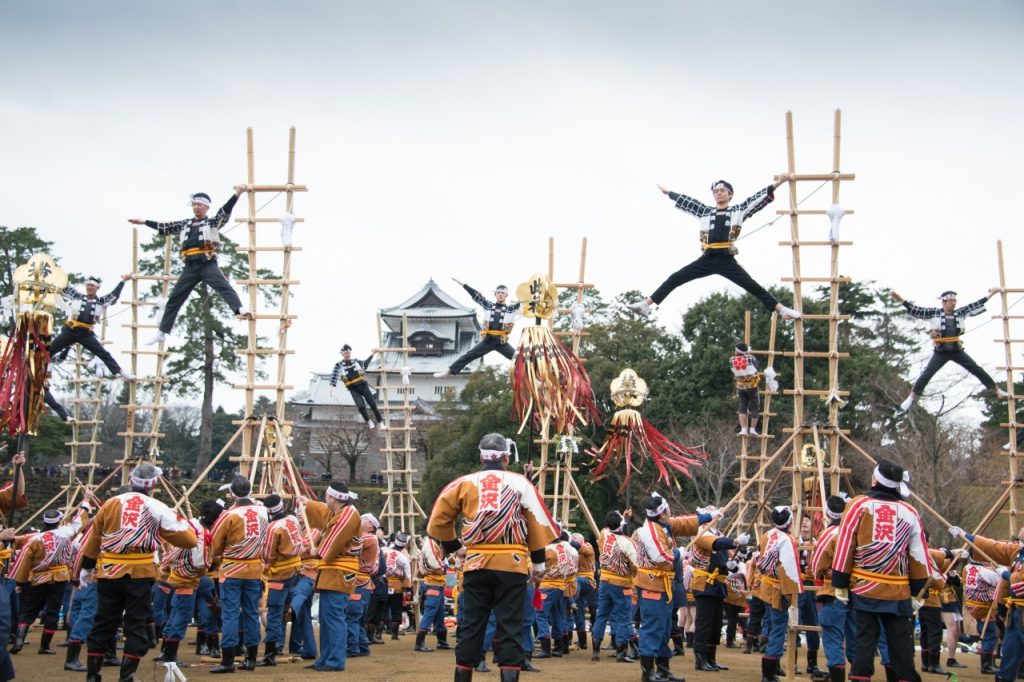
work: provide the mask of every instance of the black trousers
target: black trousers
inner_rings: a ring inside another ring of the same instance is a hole
[[[919,609],[918,613],[918,617],[920,624],[920,642],[922,652],[939,652],[941,648],[944,625],[942,621],[942,612],[940,607],[932,607],[924,606]]]
[[[503,336],[485,336],[482,341],[477,344],[465,354],[456,360],[449,368],[452,374],[459,374],[465,366],[471,362],[480,358],[493,351],[498,352],[506,358],[510,360],[514,357],[515,349],[507,341],[507,337]]]
[[[91,329],[75,328],[65,325],[55,339],[53,339],[49,347],[51,357],[55,356],[65,349],[76,343],[83,347],[101,360],[110,372],[116,376],[122,372],[120,366],[95,335]]]
[[[731,254],[707,252],[702,256],[671,275],[650,297],[654,303],[659,304],[676,288],[691,281],[716,274],[722,276],[742,288],[755,297],[770,311],[774,311],[778,301],[751,277]]]
[[[461,667],[475,668],[482,658],[485,632],[490,612],[494,612],[497,625],[493,641],[496,659],[501,662],[502,667],[520,668],[526,659],[522,634],[527,582],[527,574],[490,570],[477,570],[464,573],[463,583],[464,615],[456,650],[456,664]]]
[[[934,352],[926,367],[915,383],[912,390],[916,395],[921,395],[931,379],[946,363],[951,362],[958,364],[978,379],[987,389],[995,389],[996,383],[963,349],[949,351],[939,350]]]
[[[65,407],[56,399],[48,388],[46,388],[44,394],[45,403],[56,413],[61,420],[66,422],[70,417],[70,415]]]
[[[723,605],[726,621],[726,640],[727,644],[731,644],[735,642],[737,627],[740,614],[742,610],[740,606],[726,603]]]
[[[403,603],[403,594],[400,590],[388,595],[387,605],[389,616],[389,622],[393,624],[400,624],[404,608]]]
[[[717,646],[720,642],[724,610],[724,599],[708,596],[695,596],[696,610],[694,636],[694,651],[700,653],[706,652],[708,646]]]
[[[369,606],[365,618],[366,625],[378,625],[387,622],[388,603],[386,599],[382,599],[371,597]]]
[[[51,582],[38,585],[30,585],[22,589],[20,596],[19,624],[31,626],[45,606],[43,625],[45,630],[49,632],[55,632],[58,626],[59,616],[67,586],[67,582]]]
[[[763,630],[763,621],[766,611],[766,605],[764,601],[754,596],[749,603],[749,608],[747,621],[744,630],[745,638],[760,636]]]
[[[859,610],[855,610],[857,634],[855,660],[851,667],[849,678],[870,679],[874,671],[874,660],[881,629],[885,629],[889,651],[890,667],[899,680],[917,682],[921,679],[914,666],[913,621],[911,617],[897,615],[889,613],[878,613]]]
[[[106,652],[114,650],[116,631],[122,624],[125,638],[124,654],[128,657],[140,658],[146,655],[148,648],[148,641],[145,626],[151,615],[154,578],[136,579],[127,577],[116,579],[102,579],[97,581],[98,601],[94,625],[88,637],[87,648],[89,656],[103,656]]]
[[[170,333],[180,309],[184,304],[194,288],[201,283],[208,285],[217,292],[233,312],[237,312],[241,307],[241,300],[218,266],[216,259],[205,259],[205,258],[186,263],[182,272],[171,291],[168,298],[159,327],[161,332]]]
[[[350,393],[359,412],[365,421],[369,421],[369,417],[366,408],[368,404],[371,409],[375,417],[377,423],[384,421],[379,411],[372,390],[365,380],[348,387]]]

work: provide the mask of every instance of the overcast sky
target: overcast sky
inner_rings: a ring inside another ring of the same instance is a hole
[[[874,279],[925,305],[948,287],[972,301],[997,283],[996,239],[1003,239],[1011,286],[1024,287],[1024,243],[1016,196],[1024,183],[1021,76],[1024,71],[1024,6],[1017,2],[699,3],[685,2],[163,2],[5,1],[0,6],[0,225],[38,227],[69,269],[102,275],[110,282],[130,267],[130,217],[170,220],[188,216],[187,194],[206,190],[219,205],[245,176],[245,127],[255,127],[257,182],[285,181],[287,127],[298,127],[297,180],[311,189],[296,199],[297,227],[293,274],[302,281],[291,309],[300,315],[291,332],[290,382],[304,389],[309,371],[329,371],[343,342],[365,349],[376,343],[375,309],[407,299],[431,276],[468,303],[447,277],[456,276],[486,291],[499,281],[513,286],[546,266],[548,235],[556,237],[558,279],[575,279],[580,237],[589,236],[588,278],[609,296],[634,287],[650,293],[667,275],[699,255],[696,224],[656,191],[656,182],[710,201],[709,182],[725,177],[743,198],[764,186],[786,165],[784,112],[795,112],[798,172],[830,171],[833,108],[843,109],[843,171],[858,173],[840,200],[857,213],[844,219],[841,270],[856,279]],[[765,285],[792,274],[785,220],[743,241],[739,261]],[[731,284],[715,277],[676,291],[657,316],[669,326],[697,299]],[[988,370],[1004,363],[995,323],[967,337],[968,349]],[[804,274],[827,274],[825,261],[804,255]],[[748,232],[774,218],[779,201],[747,223]],[[217,402],[238,404],[231,388],[219,387]],[[821,209],[829,203],[824,189],[806,204]],[[275,243],[277,226],[265,224],[267,245]],[[804,236],[828,229],[805,220]],[[281,199],[260,214],[277,216]],[[124,348],[124,329],[113,337]]]

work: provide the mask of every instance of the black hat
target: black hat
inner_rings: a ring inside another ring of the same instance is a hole
[[[622,528],[625,520],[619,512],[615,511],[609,511],[606,515],[604,522],[605,527],[610,529],[616,531]]]
[[[773,524],[778,528],[783,529],[787,528],[792,524],[793,516],[791,509],[787,506],[777,506],[771,512],[770,517]]]
[[[845,509],[848,499],[847,497],[838,495],[831,495],[826,502],[826,515],[831,519],[835,520],[841,517]]]
[[[225,508],[217,500],[211,499],[204,502],[200,508],[199,518],[202,525],[209,527],[213,525]]]
[[[722,185],[732,194],[734,190],[732,185],[728,182],[724,180],[719,180],[712,183],[711,190],[714,191],[718,185]]]
[[[229,492],[236,498],[247,498],[251,493],[252,485],[246,477],[236,473],[228,487]]]
[[[739,352],[745,353],[748,352],[749,348],[747,344],[742,342],[738,343],[737,342],[735,349]]]
[[[348,344],[344,344],[341,348],[341,352],[351,351],[352,347]]]

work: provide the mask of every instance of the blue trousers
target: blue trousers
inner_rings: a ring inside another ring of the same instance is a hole
[[[161,626],[166,622],[170,608],[173,589],[166,582],[156,581],[153,587],[153,601],[152,605],[153,619],[157,626]]]
[[[889,649],[888,648],[887,636],[884,628],[881,628],[877,647],[879,654],[881,664],[885,667],[890,665]]]
[[[4,578],[2,588],[7,595],[9,606],[7,617],[10,623],[17,624],[19,619],[20,607],[19,596],[16,590],[16,580]],[[2,640],[5,642],[8,640]]]
[[[346,610],[349,600],[349,595],[343,592],[320,590],[320,607],[319,611],[320,633],[320,656],[315,663],[316,667],[339,671],[345,669],[347,654],[347,637]]]
[[[284,611],[286,604],[290,604],[290,594],[297,581],[297,574],[286,580],[269,582],[266,601],[267,611],[267,624],[264,642],[283,645],[284,635]]]
[[[0,682],[6,682],[15,678],[15,672],[11,658],[6,645],[12,629],[12,623],[16,622],[16,618],[12,618],[11,601],[10,597],[15,585],[15,581],[7,578],[1,578],[0,583],[0,642],[4,643],[0,651]]]
[[[543,609],[543,616],[539,624],[539,637],[559,639],[563,632],[564,606],[564,592],[559,588],[542,589]]]
[[[818,625],[818,615],[815,598],[815,593],[809,591],[799,594],[797,603],[798,611],[798,624],[811,626]],[[818,650],[820,647],[820,637],[818,632],[814,631],[805,631],[806,642],[810,650]]]
[[[187,627],[195,611],[196,595],[196,590],[192,588],[181,588],[175,590],[171,600],[171,609],[170,614],[164,626],[163,633],[164,639],[168,641],[180,641],[184,639]]]
[[[439,586],[430,586],[423,584],[420,591],[421,615],[418,630],[422,632],[426,632],[432,629],[435,635],[446,632],[444,621],[444,588]]]
[[[828,667],[843,667],[848,660],[852,664],[856,646],[856,633],[855,618],[853,612],[847,605],[837,599],[830,602],[823,602],[818,613],[818,619],[822,629],[821,636],[823,643]]]
[[[1022,609],[1014,607],[1010,611],[1005,629],[998,678],[1006,680],[1014,680],[1024,657],[1024,623],[1022,623]]]
[[[220,634],[220,622],[219,618],[214,617],[214,612],[211,605],[216,597],[216,593],[215,584],[211,578],[207,576],[202,576],[197,589],[197,606],[198,620],[203,630],[206,635],[216,635]]]
[[[981,647],[980,651],[983,653],[994,653],[997,643],[998,629],[995,620],[989,622],[986,628],[983,621],[977,621],[977,627],[979,636],[983,635],[981,643]]]
[[[239,627],[240,621],[244,632],[244,643],[245,647],[258,645],[260,641],[259,600],[262,592],[262,583],[258,579],[224,578],[220,584],[222,611],[222,648],[239,646]]]
[[[483,647],[484,652],[489,651],[493,649],[493,639],[496,633],[497,627],[497,620],[495,614],[492,609],[489,613],[487,621],[484,638]]]
[[[95,580],[77,589],[74,595],[69,617],[71,625],[71,631],[69,635],[69,641],[80,642],[86,642],[94,623],[98,601],[98,595]]]
[[[650,592],[643,590],[639,599],[640,616],[639,651],[640,656],[648,656],[658,658],[668,658],[672,656],[672,652],[667,645],[671,632],[672,603],[665,592]],[[658,598],[650,598],[646,595],[658,595]]]
[[[574,615],[575,625],[576,632],[586,632],[586,621],[585,616],[588,609],[596,605],[597,597],[597,591],[586,578],[577,576],[576,581],[576,593],[575,597],[576,611]]]
[[[369,641],[366,633],[364,617],[370,600],[370,592],[368,587],[357,587],[354,592],[349,598],[346,608],[347,654],[351,656],[369,655],[370,651]]]
[[[317,648],[311,614],[312,597],[314,588],[314,580],[308,577],[300,575],[292,592],[291,608],[294,615],[289,646],[289,653],[298,653],[305,659],[317,658]]]
[[[592,628],[592,637],[598,641],[604,638],[606,626],[610,621],[612,629],[612,633],[617,643],[624,643],[634,635],[630,619],[632,605],[631,598],[632,588],[620,587],[603,581],[599,587],[597,597],[597,615]]]
[[[770,628],[765,655],[768,658],[781,659],[784,652],[788,623],[788,600],[783,597],[780,605],[782,609],[777,609],[766,603],[766,614]]]

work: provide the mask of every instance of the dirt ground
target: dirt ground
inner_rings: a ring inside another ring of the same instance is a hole
[[[407,680],[418,682],[449,682],[453,677],[454,651],[413,652],[414,635],[403,635],[397,642],[385,637],[385,644],[373,646],[369,657],[349,658],[345,673],[315,674],[303,667],[311,662],[294,657],[294,662],[282,662],[275,668],[260,668],[252,672],[237,672],[227,680],[242,682],[238,678],[255,682],[265,682],[341,676],[362,682],[386,682]],[[521,673],[521,680],[541,682],[550,678],[596,682],[640,682],[639,664],[619,664],[607,656],[597,663],[590,662],[590,653],[575,650],[568,657],[534,661],[542,673]],[[726,682],[732,680],[760,681],[760,656],[744,655],[741,649],[726,649],[723,645],[718,652],[718,662],[731,668],[727,673],[694,672],[692,653],[671,659],[672,673],[686,677],[688,682]],[[33,631],[24,650],[13,658],[18,680],[84,680],[84,673],[63,672],[63,665],[66,649],[60,648],[57,656],[37,655],[38,631]],[[209,676],[208,669],[216,663],[200,661],[194,654],[194,646],[182,647],[178,657],[190,665],[182,671],[190,679],[226,679],[222,676]],[[957,659],[969,668],[957,670],[959,680],[974,682],[991,682],[993,677],[980,675],[977,654],[960,653]],[[150,656],[141,663],[137,677],[142,682],[163,681],[165,671]],[[491,665],[492,673],[474,673],[474,680],[498,682],[497,668]],[[116,670],[104,669],[105,682],[117,682]],[[943,676],[924,674],[924,682],[943,682]],[[876,671],[875,680],[884,680],[884,675]],[[59,632],[54,642],[63,640],[64,632]],[[428,645],[434,647],[434,637],[428,637]],[[809,680],[805,673],[795,679]],[[189,629],[189,639],[194,638],[194,630]]]

